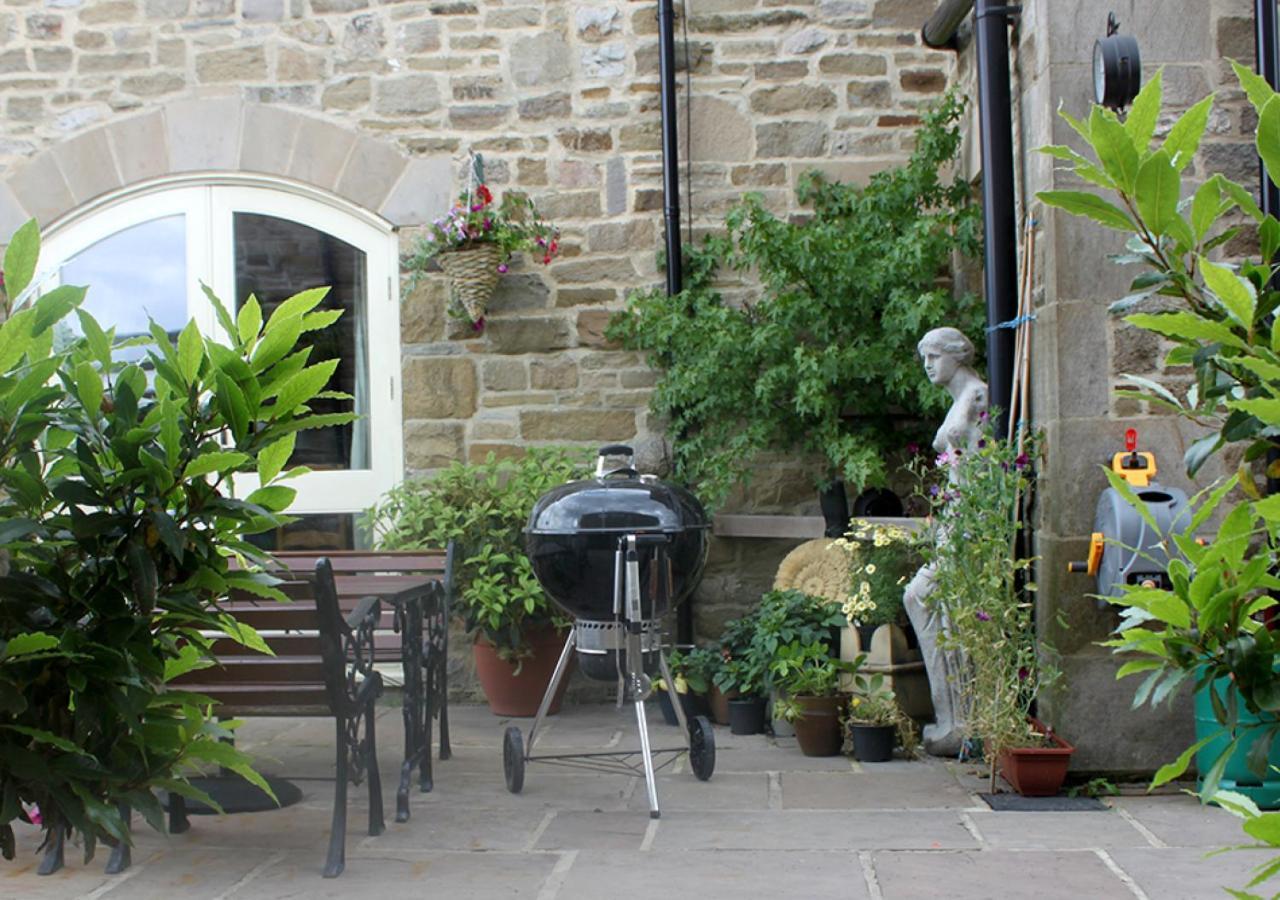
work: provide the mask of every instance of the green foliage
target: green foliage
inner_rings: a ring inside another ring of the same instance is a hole
[[[982,346],[983,310],[973,297],[956,298],[938,281],[956,252],[973,259],[980,251],[980,215],[961,176],[947,183],[939,175],[957,160],[962,101],[951,95],[926,114],[908,164],[876,174],[865,188],[829,182],[815,172],[801,177],[796,196],[814,212],[800,221],[773,216],[758,195],[747,195],[726,217],[727,234],[709,237],[702,248],[690,252],[685,268],[685,290],[670,298],[660,289],[632,294],[627,310],[614,318],[607,334],[629,348],[643,351],[660,375],[651,407],[671,424],[678,478],[699,484],[699,495],[715,505],[748,473],[756,455],[767,449],[813,452],[828,460],[824,480],[840,476],[861,487],[885,484],[885,460],[915,436],[916,421],[944,411],[944,395],[929,385],[917,361],[915,343],[926,331],[944,324],[956,325]],[[765,295],[759,302],[730,302],[714,282],[722,268],[758,274]]]
[[[1137,391],[1154,406],[1171,409],[1209,432],[1186,450],[1185,464],[1192,475],[1224,445],[1243,444],[1245,461],[1234,478],[1195,497],[1188,534],[1163,535],[1172,589],[1134,588],[1115,601],[1124,611],[1117,637],[1106,644],[1118,653],[1137,656],[1121,667],[1117,677],[1144,674],[1133,705],[1161,702],[1189,682],[1200,688],[1226,677],[1236,690],[1210,691],[1215,717],[1231,740],[1203,775],[1200,794],[1246,818],[1245,831],[1275,847],[1280,817],[1262,815],[1244,798],[1217,790],[1227,762],[1240,746],[1247,744],[1250,769],[1262,776],[1280,724],[1280,679],[1275,638],[1254,616],[1274,602],[1268,594],[1280,588],[1274,572],[1280,559],[1280,496],[1262,498],[1249,463],[1264,460],[1280,432],[1280,331],[1273,326],[1280,301],[1273,262],[1280,247],[1280,222],[1260,211],[1249,190],[1215,173],[1193,190],[1183,190],[1181,176],[1200,142],[1214,98],[1208,96],[1175,122],[1162,146],[1153,150],[1148,132],[1117,134],[1111,113],[1095,108],[1086,124],[1068,119],[1092,148],[1096,162],[1059,147],[1045,150],[1074,164],[1076,172],[1116,195],[1122,208],[1108,204],[1116,213],[1089,212],[1077,194],[1060,192],[1041,199],[1128,233],[1128,253],[1118,261],[1145,267],[1132,284],[1132,294],[1112,306],[1125,313],[1152,295],[1174,298],[1174,309],[1151,314],[1134,313],[1127,320],[1174,343],[1165,364],[1192,367],[1194,383],[1181,398],[1161,385],[1132,377]],[[1233,62],[1241,86],[1260,117],[1255,144],[1273,182],[1280,170],[1280,97],[1254,72]],[[1207,255],[1239,232],[1226,217],[1241,214],[1257,228],[1257,255],[1232,267],[1213,262]],[[1156,773],[1155,785],[1185,773],[1195,753],[1223,732],[1197,742]],[[1158,110],[1162,100],[1159,74],[1142,90],[1144,108]],[[1210,542],[1200,546],[1190,536],[1220,513],[1222,521]],[[1280,872],[1280,859],[1262,865],[1251,887]],[[1144,505],[1113,478],[1113,485],[1154,525]],[[1224,512],[1224,501],[1235,486],[1246,496]],[[1240,705],[1262,722],[1242,727]],[[1273,463],[1265,474],[1280,475]]]
[[[766,592],[757,608],[743,617],[726,623],[721,638],[722,664],[713,677],[716,685],[724,692],[736,691],[748,696],[761,695],[767,688],[776,687],[771,667],[779,653],[792,644],[804,646],[820,645],[826,656],[830,656],[834,630],[847,624],[840,607],[825,600],[792,590]]]
[[[237,587],[284,600],[266,575],[228,571],[228,556],[250,563],[266,561],[245,536],[282,524],[295,491],[279,482],[301,470],[284,471],[297,430],[351,421],[351,414],[317,416],[307,407],[327,383],[333,364],[309,361],[310,349],[296,349],[299,334],[323,324],[313,310],[326,291],[307,291],[281,303],[265,326],[252,297],[241,311],[241,328],[214,294],[208,294],[229,344],[215,343],[189,324],[175,343],[153,322],[142,364],[114,358],[115,329],[103,329],[80,305],[86,289],[64,285],[20,305],[36,267],[40,238],[33,222],[14,235],[5,257],[5,316],[0,328],[0,707],[0,849],[13,857],[13,823],[24,803],[38,803],[46,830],[69,828],[81,833],[87,858],[101,839],[132,840],[116,804],[129,803],[154,827],[163,830],[163,813],[151,790],[158,787],[208,800],[183,779],[186,765],[214,764],[230,768],[267,790],[245,755],[224,742],[230,727],[214,720],[209,699],[169,687],[170,678],[210,663],[211,632],[269,653],[259,636],[220,610],[218,599]],[[85,337],[55,350],[53,329],[74,314]],[[253,474],[262,480],[247,496],[234,496],[233,480]]]
[[[887,624],[904,624],[906,619],[903,603],[905,585],[919,566],[915,532],[900,526],[873,524],[864,520],[855,520],[851,531],[833,543],[846,554],[849,562],[850,580],[849,600],[844,604],[844,611],[850,622],[871,626]]]
[[[378,546],[384,549],[440,548],[455,540],[461,550],[461,562],[455,576],[460,611],[468,631],[491,642],[506,659],[527,654],[526,629],[562,620],[538,583],[525,553],[523,531],[536,500],[550,489],[588,474],[587,451],[558,448],[530,448],[520,460],[497,460],[492,453],[480,464],[457,463],[429,478],[409,480],[389,491],[362,519],[362,525],[374,533]]]
[[[693,647],[684,651],[676,649],[669,654],[668,661],[678,693],[705,694],[710,688],[715,674],[720,668],[722,657],[717,649],[709,647]],[[663,679],[659,678],[654,681],[657,688],[666,685]]]
[[[1093,798],[1099,798],[1109,796],[1120,796],[1120,789],[1106,777],[1099,776],[1090,779],[1084,783],[1073,786],[1068,791],[1068,796],[1073,797],[1083,796]]]
[[[810,696],[818,697],[833,696],[839,692],[841,674],[854,674],[865,660],[865,656],[860,656],[852,662],[843,661],[832,657],[830,647],[822,641],[803,642],[794,640],[787,644],[779,646],[773,654],[769,664],[769,680],[774,687],[791,697]]]
[[[1027,722],[1027,713],[1038,692],[1054,679],[1055,672],[1046,647],[1037,638],[1031,602],[1024,594],[1035,590],[1035,584],[1018,582],[1034,562],[1015,553],[1016,537],[1032,481],[1031,464],[1038,454],[1036,437],[1026,438],[1023,451],[993,435],[988,421],[975,449],[945,452],[937,460],[948,479],[931,497],[933,513],[926,539],[921,542],[922,557],[934,567],[935,586],[928,601],[939,606],[950,626],[944,640],[969,660],[959,674],[966,706],[961,718],[970,734],[980,739],[992,760],[1007,748],[1039,745]]]
[[[1063,114],[1094,151],[1092,160],[1062,145],[1041,150],[1073,165],[1075,174],[1115,194],[1118,204],[1085,192],[1051,191],[1037,195],[1045,202],[1128,234],[1127,252],[1115,261],[1142,268],[1131,284],[1131,293],[1111,306],[1133,325],[1162,335],[1175,345],[1165,364],[1192,367],[1195,383],[1180,397],[1161,385],[1131,376],[1132,392],[1158,407],[1172,410],[1213,431],[1187,448],[1184,463],[1193,476],[1212,455],[1228,443],[1244,442],[1246,461],[1260,460],[1275,443],[1275,425],[1280,419],[1280,332],[1273,329],[1274,312],[1280,305],[1280,292],[1274,289],[1272,260],[1280,246],[1280,221],[1261,213],[1249,190],[1216,173],[1193,189],[1182,185],[1182,175],[1200,142],[1212,103],[1212,95],[1184,114],[1174,125],[1162,145],[1153,145],[1147,128],[1122,128],[1111,111],[1096,107],[1084,123]],[[1209,254],[1241,231],[1230,218],[1242,214],[1257,226],[1259,258],[1231,267],[1211,261]],[[1259,77],[1235,63],[1237,74],[1259,116],[1280,121],[1280,99]],[[1263,159],[1280,154],[1280,133],[1259,128],[1255,144]],[[1141,91],[1144,109],[1160,110],[1162,78],[1158,72]],[[1130,311],[1154,296],[1177,300],[1170,309],[1153,313]],[[1256,496],[1252,478],[1242,478],[1241,487]]]

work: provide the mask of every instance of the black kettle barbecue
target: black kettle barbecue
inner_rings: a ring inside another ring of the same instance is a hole
[[[527,554],[539,583],[556,604],[576,619],[525,743],[519,727],[508,727],[504,741],[504,769],[508,789],[517,794],[522,789],[525,762],[543,761],[645,775],[651,816],[659,817],[653,758],[666,756],[666,765],[687,750],[694,775],[701,780],[710,779],[715,763],[714,734],[707,718],[699,716],[687,721],[662,649],[660,617],[694,592],[707,557],[709,522],[701,504],[688,490],[634,470],[632,449],[621,444],[600,448],[594,478],[564,484],[544,494],[533,507],[525,533]],[[636,709],[641,749],[580,754],[532,755],[538,731],[575,650],[583,673],[597,680],[617,680],[619,705],[630,700]],[[651,749],[643,702],[652,694],[652,676],[661,673],[687,740],[683,747]],[[609,460],[626,460],[611,468]]]

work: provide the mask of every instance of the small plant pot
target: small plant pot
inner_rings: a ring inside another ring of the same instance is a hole
[[[764,729],[765,713],[765,704],[763,698],[748,698],[728,700],[729,714],[729,721],[731,733],[737,735],[751,735],[760,733]]]
[[[803,714],[792,723],[801,753],[807,756],[834,756],[840,752],[841,740],[839,713],[842,700],[840,696],[817,697],[809,696],[797,696],[792,699],[800,708]]]
[[[869,725],[853,722],[850,727],[855,759],[864,762],[886,762],[891,760],[897,737],[897,728],[893,725]]]
[[[722,692],[718,687],[712,685],[708,697],[708,703],[712,719],[716,724],[725,725],[730,725],[729,706],[729,697]]]
[[[777,716],[777,707],[780,701],[785,699],[782,693],[774,691],[769,706],[770,729],[775,737],[792,737],[796,734],[792,723]]]
[[[1041,733],[1047,735],[1053,746],[1026,748],[1014,748],[1000,755],[999,762],[1001,774],[1018,793],[1024,796],[1053,796],[1059,793],[1065,779],[1074,747],[1049,729],[1036,719],[1032,718],[1030,723]]]
[[[698,715],[705,715],[705,705],[703,698],[690,692],[678,694],[687,721]],[[675,709],[671,701],[670,695],[666,689],[655,691],[658,704],[666,724],[672,726],[678,726],[679,722]]]

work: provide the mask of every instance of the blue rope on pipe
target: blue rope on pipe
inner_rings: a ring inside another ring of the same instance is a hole
[[[1037,317],[1034,313],[1022,316],[1019,316],[1007,321],[986,328],[988,333],[992,332],[998,329],[1015,329],[1025,323],[1035,321]]]

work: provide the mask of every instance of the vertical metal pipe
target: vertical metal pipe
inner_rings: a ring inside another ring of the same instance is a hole
[[[1255,0],[1255,47],[1258,72],[1274,90],[1280,78],[1280,37],[1278,33],[1276,0]],[[1260,207],[1265,214],[1280,217],[1280,189],[1271,181],[1264,163],[1259,158],[1259,193]],[[1273,446],[1267,453],[1268,469],[1280,459],[1280,448]],[[1268,477],[1266,483],[1268,494],[1280,493],[1280,479]]]
[[[978,62],[978,84],[984,230],[984,282],[988,327],[1013,320],[1017,313],[1015,176],[1011,130],[1012,116],[1006,0],[977,0],[975,33]],[[987,351],[990,404],[1001,411],[994,433],[1007,433],[1007,415],[1012,394],[1015,329],[997,327],[988,333]]]
[[[1255,43],[1258,72],[1274,90],[1280,78],[1280,41],[1277,34],[1277,0],[1255,0]],[[1260,204],[1264,213],[1280,217],[1280,188],[1271,182],[1264,164],[1259,160],[1260,186]]]
[[[658,17],[660,38],[659,52],[664,201],[664,213],[666,252],[666,286],[668,294],[676,294],[682,290],[682,270],[680,224],[678,140],[674,43],[674,14],[672,0],[659,0]]]
[[[682,251],[680,229],[679,172],[676,89],[676,72],[674,42],[674,13],[672,0],[659,0],[658,6],[660,83],[666,263],[666,289],[669,296],[682,291]],[[693,601],[690,597],[677,611],[677,641],[686,644],[693,642]]]

